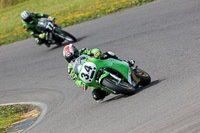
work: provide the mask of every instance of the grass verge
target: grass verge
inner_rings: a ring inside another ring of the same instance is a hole
[[[52,16],[56,18],[56,23],[63,28],[64,27],[75,24],[94,19],[120,10],[134,6],[139,6],[146,3],[154,1],[155,0],[72,0],[29,0],[19,4],[1,9],[0,10],[0,24],[1,22],[0,29],[0,45],[7,44],[17,41],[25,39],[29,37],[30,37],[23,29],[23,28],[20,15],[22,11],[27,10],[31,12],[38,12],[51,15]]]
[[[28,112],[33,110],[37,108],[31,105],[25,104],[17,104],[15,105],[10,105],[0,106],[0,133],[4,133],[8,127],[9,127],[13,124],[12,123],[19,121],[23,119],[21,116]]]
[[[0,9],[10,6],[15,5],[22,2],[27,1],[29,0],[0,0]]]

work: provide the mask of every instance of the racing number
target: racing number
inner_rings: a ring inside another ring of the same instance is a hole
[[[84,82],[89,83],[92,81],[95,71],[96,67],[95,65],[94,67],[93,64],[88,64],[87,66],[85,63],[84,68],[81,72],[80,75],[80,77]],[[93,65],[91,66],[89,65]]]
[[[88,72],[93,69],[91,68],[93,67],[85,65],[84,67],[87,72],[90,73]]]
[[[86,79],[87,81],[89,79],[89,75],[84,73],[81,73],[81,77]]]

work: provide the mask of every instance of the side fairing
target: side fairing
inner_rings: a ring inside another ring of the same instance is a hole
[[[79,77],[86,85],[91,86],[95,85],[96,83],[95,79],[96,75],[99,70],[99,69],[104,68],[111,68],[117,71],[123,75],[125,79],[129,81],[130,79],[128,75],[129,75],[129,69],[128,65],[124,62],[111,58],[103,60],[92,58],[88,61],[85,61],[81,68],[81,71],[79,73]]]

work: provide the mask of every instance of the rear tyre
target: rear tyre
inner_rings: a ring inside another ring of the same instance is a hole
[[[135,88],[133,87],[129,84],[123,81],[122,81],[118,84],[117,82],[113,77],[109,76],[105,78],[102,80],[102,85],[111,90],[117,92],[115,93],[119,93],[127,95],[133,95],[135,92]]]
[[[144,86],[148,85],[151,81],[151,78],[149,74],[143,70],[138,68],[135,70],[134,71],[134,72],[137,78],[138,77],[140,80],[139,85]]]

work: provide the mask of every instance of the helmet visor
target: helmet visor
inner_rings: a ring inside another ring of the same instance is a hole
[[[26,22],[30,24],[33,24],[34,22],[32,16],[30,16],[24,20]]]

